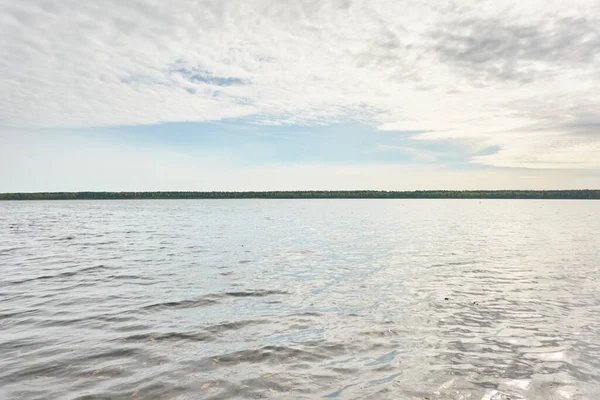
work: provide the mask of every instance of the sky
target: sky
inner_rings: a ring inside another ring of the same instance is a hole
[[[0,192],[112,190],[117,191],[170,190],[328,190],[351,189],[402,190],[442,189],[600,189],[600,1],[594,0],[442,1],[402,0],[169,0],[0,0]]]

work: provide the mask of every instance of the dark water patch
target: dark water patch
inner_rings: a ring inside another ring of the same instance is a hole
[[[256,399],[267,398],[278,398],[282,397],[286,398],[290,396],[293,398],[299,398],[298,393],[294,390],[295,382],[292,378],[286,377],[282,374],[267,374],[260,377],[245,380],[241,381],[242,387],[232,391],[225,391],[216,397],[210,397],[216,399],[223,399],[232,398],[227,396],[240,396],[240,398],[252,398]]]
[[[41,319],[37,322],[38,326],[68,326],[72,325],[87,326],[94,324],[101,327],[103,322],[112,326],[116,324],[131,322],[132,320],[139,312],[138,310],[126,310],[115,314],[103,314],[97,315],[91,314],[83,315],[77,314],[72,318],[68,318],[73,315],[68,313],[67,318],[59,318],[61,316],[57,313],[52,316],[52,317]]]
[[[274,346],[270,345],[255,349],[250,349],[228,354],[220,355],[216,357],[212,357],[211,360],[214,364],[225,365],[230,364],[249,363],[253,364],[262,363],[276,364],[280,363],[301,362],[315,362],[323,359],[323,355],[318,353],[288,346]]]
[[[147,324],[139,323],[133,323],[132,324],[131,319],[124,319],[126,320],[119,321],[117,322],[122,322],[123,324],[118,325],[111,329],[115,332],[142,332],[146,331],[150,328]]]
[[[14,246],[16,247],[0,248],[0,255],[10,254],[10,253],[19,251],[20,250],[26,250],[30,248],[31,247],[25,246]]]
[[[175,309],[180,309],[197,308],[210,306],[216,304],[218,304],[218,300],[210,297],[203,296],[197,299],[192,300],[172,301],[161,303],[154,304],[143,307],[144,310],[152,310]]]
[[[243,321],[227,322],[199,327],[198,330],[181,332],[151,332],[131,335],[116,339],[118,341],[149,341],[153,342],[170,341],[182,341],[199,342],[212,341],[218,338],[223,333],[231,331],[241,331],[250,326],[269,324],[273,322],[266,320],[245,320]]]
[[[39,343],[35,337],[24,337],[17,339],[12,339],[8,340],[0,338],[0,348],[8,349],[13,350],[19,350],[24,348],[28,348],[35,345]]]
[[[16,312],[0,312],[0,320],[13,318],[14,319],[18,318],[20,319],[24,317],[28,317],[33,315],[40,314],[40,310],[35,309],[33,310],[24,310]]]
[[[6,282],[12,285],[21,284],[36,281],[40,281],[67,278],[82,274],[88,274],[103,270],[112,269],[104,265],[98,265],[71,271],[66,271],[61,273],[50,275],[43,275],[35,277],[14,281]]]
[[[140,353],[139,349],[133,348],[120,347],[98,352],[91,352],[81,359],[87,362],[94,362],[98,360],[111,359],[109,360],[117,359],[134,358]]]
[[[266,320],[255,319],[251,320],[247,320],[231,322],[226,322],[208,326],[205,326],[203,329],[208,332],[215,334],[222,333],[222,332],[234,330],[234,331],[241,330],[247,327],[255,325],[260,325],[272,323],[272,321]]]
[[[274,290],[254,290],[250,291],[238,291],[232,292],[214,293],[201,296],[195,299],[191,299],[178,301],[172,301],[154,304],[143,307],[144,310],[163,309],[181,309],[207,307],[219,303],[219,300],[230,297],[237,298],[241,298],[264,297],[274,295],[280,295],[289,294],[289,292]]]
[[[290,294],[289,292],[276,290],[254,290],[250,291],[244,291],[230,292],[226,292],[221,295],[224,297],[264,297],[274,295],[285,295]]]
[[[50,364],[45,362],[31,367],[25,368],[15,373],[9,374],[6,378],[7,382],[12,382],[24,379],[33,377],[54,376],[65,374],[65,365],[61,363]]]
[[[176,341],[180,341],[201,342],[213,340],[213,335],[205,332],[177,332],[161,333],[151,332],[153,333],[140,334],[136,334],[117,339],[116,341],[150,342]]]
[[[97,286],[99,283],[103,283],[104,279],[97,277],[99,278],[91,279],[87,279],[84,281],[79,281],[79,282],[72,285],[60,287],[60,291],[72,291],[76,289],[79,289],[93,287]],[[86,298],[82,301],[84,304],[89,302]]]
[[[316,312],[300,312],[302,313],[297,313],[289,314],[288,317],[295,317],[299,316],[304,317],[320,317],[324,315],[324,314]]]

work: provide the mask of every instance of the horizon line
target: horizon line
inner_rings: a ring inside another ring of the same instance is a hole
[[[103,191],[56,192],[24,192],[0,193],[0,200],[103,200],[174,199],[353,199],[487,199],[600,199],[600,189],[528,190],[494,189],[496,190],[423,190],[401,191],[373,190],[322,190],[268,191],[123,191],[119,192]]]

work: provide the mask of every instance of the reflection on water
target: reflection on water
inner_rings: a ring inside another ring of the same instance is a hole
[[[274,398],[287,399],[337,398],[352,399],[600,399],[600,201],[487,200],[192,200],[178,201],[0,202],[0,399],[139,398],[184,399]]]

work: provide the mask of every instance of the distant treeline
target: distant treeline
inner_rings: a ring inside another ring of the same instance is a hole
[[[346,191],[285,191],[243,192],[108,192],[54,192],[32,193],[0,193],[0,200],[87,200],[126,199],[251,199],[255,198],[266,199],[374,199],[400,199],[421,198],[438,199],[442,198],[457,199],[600,199],[600,190],[547,190],[539,191],[517,190],[471,191],[443,191],[439,190],[423,191],[382,191],[360,190],[350,190]]]

